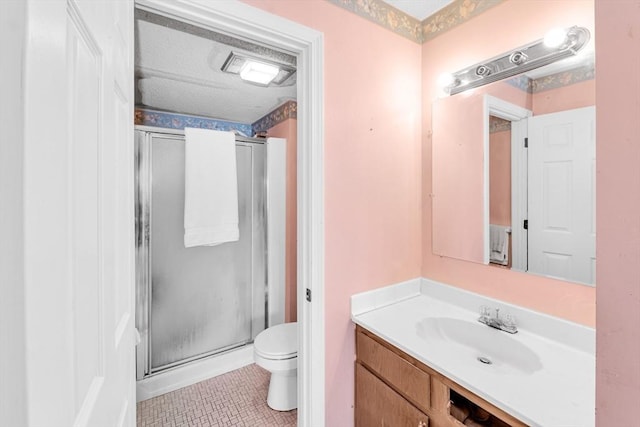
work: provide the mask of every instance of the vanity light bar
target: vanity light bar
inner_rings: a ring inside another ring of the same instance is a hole
[[[456,94],[466,90],[484,85],[550,64],[564,58],[576,55],[578,51],[586,45],[590,38],[590,31],[583,27],[574,26],[565,30],[564,40],[551,44],[543,39],[493,58],[485,62],[479,63],[452,74],[451,83],[443,88],[450,95]]]

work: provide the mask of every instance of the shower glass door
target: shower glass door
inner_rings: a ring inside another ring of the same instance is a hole
[[[142,236],[142,246],[146,246],[139,258],[139,265],[146,274],[139,274],[138,300],[144,300],[144,312],[138,317],[146,351],[138,365],[146,376],[174,366],[248,344],[265,328],[266,314],[266,277],[265,146],[257,143],[236,143],[240,240],[209,247],[184,248],[184,175],[185,161],[184,136],[138,131],[139,175],[139,204],[141,230],[149,230]]]

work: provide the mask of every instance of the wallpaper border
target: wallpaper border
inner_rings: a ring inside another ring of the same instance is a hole
[[[259,132],[263,132],[290,118],[297,118],[297,101],[290,100],[278,107],[274,110],[252,124],[254,134]]]
[[[380,0],[326,0],[332,3],[368,20],[384,27],[396,33],[417,43],[422,43],[423,39],[422,34],[422,25],[421,21],[390,5]]]
[[[445,32],[461,24],[495,6],[507,0],[456,0],[425,19],[421,21],[390,5],[381,0],[325,0],[396,33],[401,36],[420,44],[432,39]]]
[[[425,19],[422,23],[422,37],[424,43],[449,30],[477,16],[493,7],[502,3],[507,0],[457,0]]]
[[[148,126],[175,129],[183,129],[186,127],[207,129],[225,131],[231,131],[242,136],[253,136],[251,125],[235,122],[221,120],[191,115],[177,113],[158,111],[141,107],[136,107],[134,111],[134,124]]]

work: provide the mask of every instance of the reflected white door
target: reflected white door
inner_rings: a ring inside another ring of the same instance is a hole
[[[529,257],[528,265],[531,272],[583,283],[595,283],[595,106],[537,116],[529,119],[529,144],[528,155],[529,161],[528,226]]]
[[[133,199],[133,49],[133,2],[128,0],[55,0],[45,1],[29,0],[26,21],[27,34],[24,78],[25,96],[25,288],[27,360],[27,412],[30,426],[64,427],[75,426],[133,426],[135,422],[135,381],[133,311],[134,248]]]

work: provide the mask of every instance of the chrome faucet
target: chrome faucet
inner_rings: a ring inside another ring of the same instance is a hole
[[[491,308],[487,306],[481,306],[481,314],[477,321],[491,327],[513,334],[517,333],[518,331],[515,321],[515,319],[510,313],[501,318],[499,313],[500,309],[498,308],[495,309],[495,316],[493,316],[491,312]]]

